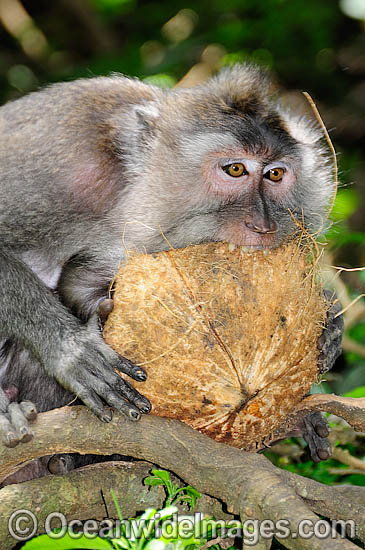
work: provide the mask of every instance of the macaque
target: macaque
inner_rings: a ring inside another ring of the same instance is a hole
[[[65,405],[77,397],[102,421],[109,422],[112,409],[125,413],[132,421],[151,410],[149,401],[130,383],[117,376],[115,368],[129,375],[132,380],[142,383],[146,376],[142,368],[119,356],[103,340],[97,315],[126,250],[137,249],[148,253],[210,241],[229,241],[248,250],[277,247],[298,231],[298,224],[314,235],[324,229],[333,193],[333,177],[330,160],[317,125],[280,107],[267,73],[253,66],[245,64],[224,69],[204,84],[191,89],[164,90],[124,76],[97,77],[56,84],[4,105],[0,110],[0,350],[0,433],[4,444],[12,447],[33,437],[28,421],[38,412]],[[319,370],[330,368],[340,349],[341,319],[330,315],[329,323],[320,340]],[[325,440],[327,429],[317,417],[305,428],[312,436],[311,451],[318,458],[329,456]]]

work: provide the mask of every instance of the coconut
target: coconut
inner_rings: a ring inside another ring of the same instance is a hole
[[[153,254],[132,255],[116,276],[113,310],[104,328],[104,338],[116,351],[144,368],[148,375],[147,381],[137,388],[152,401],[152,414],[180,420],[215,439],[246,450],[262,448],[316,381],[318,375],[317,362],[318,352],[316,344],[324,325],[327,307],[307,248],[292,242],[275,250],[248,252],[224,243],[210,243]]]

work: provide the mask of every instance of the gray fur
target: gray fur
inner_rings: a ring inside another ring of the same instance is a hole
[[[324,226],[333,192],[332,175],[326,151],[320,143],[321,132],[310,123],[281,110],[268,77],[255,67],[244,65],[228,69],[198,88],[166,91],[120,76],[94,78],[54,85],[3,106],[0,110],[0,305],[0,338],[5,342],[0,357],[0,370],[3,388],[12,384],[19,388],[19,400],[32,399],[41,411],[67,403],[75,393],[102,419],[108,420],[101,399],[137,418],[138,410],[147,411],[149,403],[128,387],[121,388],[112,370],[118,366],[140,381],[144,377],[116,355],[103,341],[95,322],[89,320],[103,296],[127,249],[135,248],[148,252],[214,240],[221,240],[229,224],[248,224],[247,220],[270,219],[278,230],[268,246],[278,246],[297,230],[288,208],[314,233]],[[242,157],[254,158],[256,191],[250,194],[245,189],[233,199],[213,192],[208,196],[201,169],[212,155],[230,158],[230,151],[242,148]],[[290,167],[296,179],[295,185],[277,199],[265,196],[260,179],[266,166],[279,161]],[[1,393],[0,413],[7,414],[6,395]],[[130,402],[117,403],[120,391]]]

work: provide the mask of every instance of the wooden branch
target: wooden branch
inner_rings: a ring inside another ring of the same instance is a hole
[[[332,457],[343,464],[348,466],[353,469],[356,469],[358,474],[359,473],[365,474],[365,465],[364,461],[350,454],[349,450],[338,447],[335,447],[332,451]],[[347,474],[348,472],[346,468],[345,472],[342,468],[342,473]]]
[[[303,399],[297,406],[294,412],[287,418],[285,422],[273,435],[270,439],[271,442],[285,437],[297,427],[300,421],[311,412],[316,411],[329,412],[344,419],[357,431],[365,432],[365,398],[353,398],[343,397],[332,394],[313,394]],[[270,442],[265,441],[266,445]]]
[[[365,541],[364,525],[365,521],[365,488],[351,487],[351,493],[335,487],[329,487],[278,469],[262,455],[247,453],[214,441],[178,421],[149,416],[145,416],[136,424],[115,413],[112,423],[102,424],[84,407],[63,407],[40,415],[34,426],[35,438],[31,442],[12,449],[0,447],[0,477],[4,478],[22,463],[34,458],[57,453],[76,452],[80,453],[109,454],[119,453],[147,460],[175,473],[186,482],[194,486],[201,492],[220,499],[225,502],[230,513],[241,514],[243,518],[268,519],[275,521],[284,518],[289,519],[291,531],[296,534],[299,523],[303,518],[316,522],[319,517],[312,511],[323,507],[327,518],[338,519],[349,512],[358,527],[357,537]],[[281,541],[286,548],[319,550],[323,548],[323,541],[318,539],[289,538]],[[355,547],[349,540],[331,539],[331,549],[349,550]],[[2,492],[12,490],[6,487],[0,491],[0,517],[9,518],[9,506],[3,507]],[[37,489],[46,497],[49,478],[37,480],[45,489]],[[58,510],[59,503],[53,500],[54,510]],[[268,548],[266,541],[261,544],[261,548]],[[22,486],[16,486],[20,494]],[[68,475],[64,479],[67,484]]]
[[[357,431],[365,431],[365,398],[355,398],[343,397],[332,394],[314,394],[303,399],[297,408],[297,410],[310,411],[317,410],[334,414],[344,419]]]
[[[149,507],[161,508],[165,499],[165,492],[161,486],[155,487],[151,490],[143,484],[143,479],[149,475],[153,464],[145,462],[109,462],[95,464],[75,470],[64,476],[49,475],[45,478],[36,479],[20,484],[8,485],[0,491],[1,497],[1,509],[7,512],[0,517],[9,516],[18,510],[35,510],[38,526],[36,533],[43,533],[46,518],[52,511],[56,511],[66,516],[69,522],[74,519],[83,521],[91,518],[101,521],[106,518],[117,518],[117,514],[111,494],[112,488],[122,511],[123,518],[134,517],[139,513]],[[217,500],[204,495],[198,502],[199,511],[213,516],[217,519],[232,519],[233,516],[223,512],[221,503]],[[0,546],[2,550],[9,549],[14,545],[14,541],[8,531],[7,521],[0,522]],[[172,476],[173,482],[180,482],[176,478]]]

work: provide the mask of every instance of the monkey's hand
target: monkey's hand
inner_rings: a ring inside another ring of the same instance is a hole
[[[35,405],[29,401],[24,401],[18,404],[16,401],[18,394],[18,389],[14,386],[10,386],[4,390],[0,388],[0,433],[2,437],[2,442],[8,447],[14,447],[21,442],[28,442],[34,437],[28,421],[33,421],[36,417],[37,413]]]
[[[105,343],[100,332],[98,316],[96,312],[86,324],[73,331],[63,340],[61,350],[53,357],[52,366],[49,372],[64,387],[73,393],[102,421],[109,422],[112,417],[111,411],[105,407],[105,403],[111,407],[123,413],[132,420],[139,420],[141,413],[148,413],[151,408],[149,400],[138,392],[132,385],[117,374],[116,370],[126,374],[137,381],[143,381],[147,378],[145,371],[127,359],[120,356]],[[107,307],[104,303],[99,309],[100,316],[104,315]]]
[[[343,315],[337,315],[341,312],[342,307],[334,292],[325,288],[323,293],[329,305],[327,316],[326,324],[321,335],[318,340],[317,346],[320,353],[318,359],[318,369],[321,374],[326,372],[331,369],[342,351],[341,342],[344,326]],[[327,438],[329,434],[329,429],[327,421],[320,412],[313,412],[304,419],[302,424],[299,428],[303,437],[308,445],[313,462],[317,462],[328,459],[331,453],[330,445]]]

